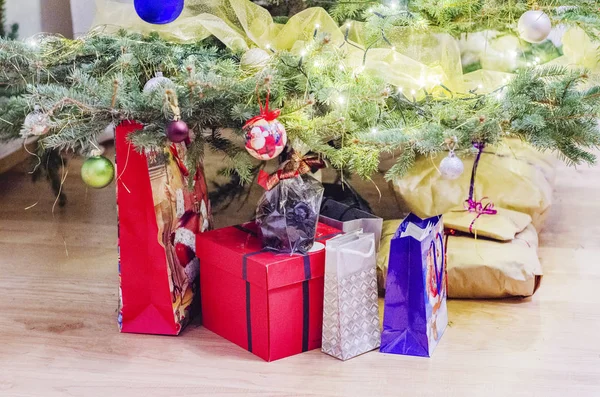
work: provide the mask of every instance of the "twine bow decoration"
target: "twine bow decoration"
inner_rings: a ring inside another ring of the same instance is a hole
[[[267,190],[271,190],[278,185],[280,181],[287,179],[291,179],[310,172],[314,168],[320,169],[326,166],[325,162],[317,156],[309,155],[302,157],[294,151],[292,151],[290,159],[281,164],[279,168],[276,172],[269,174],[261,170],[258,177],[258,184]]]

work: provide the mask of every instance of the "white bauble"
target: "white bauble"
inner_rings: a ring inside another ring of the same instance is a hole
[[[524,40],[530,43],[539,43],[547,39],[552,29],[552,24],[550,18],[543,11],[537,10],[531,10],[524,13],[520,18],[518,22],[518,29],[520,37]]]
[[[444,179],[450,180],[454,180],[459,178],[463,174],[464,170],[464,165],[462,161],[457,157],[453,151],[451,151],[448,156],[441,161],[439,168],[441,174]]]
[[[161,87],[167,86],[168,85],[172,83],[172,81],[168,78],[164,77],[162,72],[156,72],[155,77],[154,77],[147,81],[145,85],[144,86],[143,91],[146,95],[147,94]]]
[[[36,105],[34,111],[28,114],[25,119],[21,131],[21,137],[26,138],[33,136],[40,136],[45,134],[49,131],[50,127],[50,121],[48,115],[42,112],[41,108]]]
[[[252,48],[244,53],[240,61],[240,66],[242,70],[253,72],[260,70],[266,67],[270,61],[271,57],[268,52],[260,48]]]

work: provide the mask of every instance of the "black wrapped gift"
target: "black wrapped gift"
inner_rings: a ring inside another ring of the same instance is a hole
[[[320,222],[341,230],[346,233],[362,229],[365,233],[374,233],[377,250],[379,248],[380,240],[382,231],[383,219],[361,209],[346,205],[331,199],[323,199],[320,212]]]

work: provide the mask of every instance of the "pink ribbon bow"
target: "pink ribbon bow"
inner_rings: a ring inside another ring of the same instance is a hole
[[[478,201],[477,201],[472,198],[467,199],[465,202],[465,209],[472,213],[476,213],[477,215],[470,224],[469,229],[470,233],[473,234],[473,227],[478,218],[483,215],[496,215],[498,211],[494,208],[494,204],[490,201],[484,205],[483,201],[489,198],[485,197]]]

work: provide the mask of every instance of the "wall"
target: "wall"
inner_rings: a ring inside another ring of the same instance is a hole
[[[90,28],[92,24],[96,8],[96,0],[71,0],[71,11],[73,19],[72,26],[73,24],[73,31],[76,36],[86,33]]]
[[[55,33],[61,34],[67,37],[72,37],[73,31],[70,2],[69,0],[8,0],[6,5],[7,23],[11,24],[15,22],[19,23],[19,38],[26,38],[40,32]],[[76,2],[80,0],[73,0]]]

